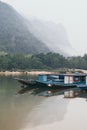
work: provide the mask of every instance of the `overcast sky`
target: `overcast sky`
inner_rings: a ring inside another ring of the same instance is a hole
[[[61,22],[65,27],[68,34],[68,37],[70,42],[72,46],[76,51],[79,54],[84,55],[82,54],[87,53],[87,0],[0,0],[6,2],[13,6],[18,11],[22,14],[27,17],[30,17],[35,16],[42,19],[47,20],[56,21],[54,22],[59,23]]]

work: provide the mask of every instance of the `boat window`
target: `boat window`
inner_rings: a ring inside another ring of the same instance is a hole
[[[80,81],[80,78],[76,76],[75,78],[74,76],[74,81],[76,82]]]
[[[85,76],[78,76],[80,77],[76,76],[74,78],[75,83],[76,82],[85,82],[86,78],[85,80]]]
[[[80,81],[83,82],[87,81],[86,80],[86,78],[87,77],[84,76],[80,77]]]

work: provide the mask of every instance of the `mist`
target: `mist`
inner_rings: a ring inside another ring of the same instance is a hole
[[[14,7],[17,11],[27,18],[34,17],[34,16],[43,20],[50,21],[54,21],[55,23],[59,23],[63,24],[67,31],[67,33],[70,43],[75,51],[78,55],[83,55],[87,50],[87,36],[86,38],[87,30],[87,19],[86,15],[87,9],[86,4],[87,6],[87,1],[85,0],[81,1],[83,0],[77,1],[79,0],[68,1],[70,0],[63,1],[65,0],[43,0],[45,1],[40,0],[34,1],[36,0],[27,0],[29,1],[21,0],[1,0],[8,3]]]

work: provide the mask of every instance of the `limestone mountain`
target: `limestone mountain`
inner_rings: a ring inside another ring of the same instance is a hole
[[[47,46],[48,45],[46,45],[41,41],[36,38],[29,30],[26,25],[26,21],[18,12],[14,10],[14,8],[7,4],[2,2],[0,2],[0,52],[5,51],[3,52],[12,53],[22,53],[26,54],[29,53],[31,54],[43,52],[48,52],[49,50]]]
[[[31,25],[33,26],[29,26],[29,28],[34,35],[39,39],[45,43],[51,51],[62,54],[67,56],[75,54],[74,53],[74,51],[71,45],[70,44],[69,39],[68,41],[68,36],[65,28],[61,23],[57,24],[53,22],[49,21],[45,21],[37,19],[38,18],[32,18],[34,19],[30,19]]]

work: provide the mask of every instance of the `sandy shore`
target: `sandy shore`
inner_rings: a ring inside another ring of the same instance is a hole
[[[23,75],[23,74],[28,75],[33,75],[46,74],[53,74],[57,73],[58,75],[58,72],[44,71],[23,71],[25,72],[19,71],[0,71],[0,75],[3,76],[10,76],[10,75],[14,76]],[[82,72],[86,74],[87,74],[87,70],[78,69],[74,69],[74,70],[74,71],[79,72],[81,71]],[[70,69],[69,68],[69,72],[73,70],[73,69]]]
[[[27,71],[23,72],[19,71],[3,71],[5,72],[1,71],[0,74],[2,76],[8,76],[13,75],[11,76],[23,75],[23,74],[28,75],[32,75],[45,74],[54,74],[54,72],[42,71]]]

